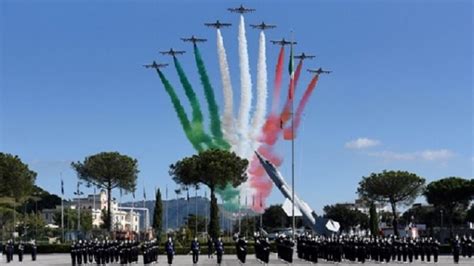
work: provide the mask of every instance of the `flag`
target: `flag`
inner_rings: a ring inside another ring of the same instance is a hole
[[[145,201],[146,199],[146,191],[144,186],[143,191],[143,197]]]
[[[293,83],[294,75],[294,63],[293,46],[293,41],[291,41],[290,46],[290,55],[289,66],[290,84],[289,95],[289,99],[291,99],[293,98],[294,90],[294,81]]]
[[[260,206],[262,209],[263,205],[263,201],[261,193],[260,195]]]
[[[62,179],[61,180],[61,193],[64,197],[64,183]]]
[[[135,189],[132,193],[133,199],[135,199]]]
[[[119,191],[120,193],[120,199],[122,197],[123,193],[122,189],[121,187]]]

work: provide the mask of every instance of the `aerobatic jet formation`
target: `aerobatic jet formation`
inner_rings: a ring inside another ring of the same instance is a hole
[[[293,41],[288,41],[284,38],[280,39],[282,40],[271,40],[272,44],[280,45],[283,46],[292,44],[294,45],[298,43]]]
[[[181,38],[182,41],[187,42],[193,42],[191,43],[195,44],[199,42],[205,42],[208,40],[203,38],[198,38],[193,35],[189,38]]]
[[[332,71],[323,70],[322,68],[317,68],[319,69],[308,69],[307,71],[311,73],[315,73],[317,75],[324,74],[328,74],[332,72]]]
[[[250,24],[251,27],[255,29],[259,29],[264,30],[269,29],[276,28],[276,25],[273,25],[267,24],[264,22],[263,22],[259,24]]]
[[[214,23],[205,23],[204,25],[208,27],[213,27],[217,29],[225,27],[228,27],[232,25],[231,23],[222,23],[218,20]]]
[[[241,7],[233,8],[228,8],[228,12],[229,11],[233,13],[239,13],[241,14],[253,12],[256,10],[251,8],[246,8],[242,5],[239,6]]]
[[[302,53],[299,55],[294,56],[294,58],[303,60],[306,59],[312,59],[316,57],[313,55],[308,55],[303,52],[304,53]]]
[[[157,64],[156,61],[155,62],[154,60],[152,64],[144,65],[143,66],[143,67],[148,68],[152,68],[156,69],[163,68],[169,65],[167,64]]]
[[[160,53],[164,55],[170,55],[174,57],[177,55],[181,55],[185,53],[185,51],[179,51],[173,50],[171,47],[169,51],[161,51]]]

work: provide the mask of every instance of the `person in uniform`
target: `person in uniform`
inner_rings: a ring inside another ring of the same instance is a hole
[[[167,255],[168,265],[172,265],[173,259],[175,252],[174,248],[174,244],[171,236],[170,236],[167,241],[165,245],[165,250]]]
[[[20,243],[18,245],[18,261],[21,262],[23,261],[24,247],[24,245],[22,241],[20,241]]]
[[[430,261],[431,263],[432,247],[432,239],[431,237],[429,238],[425,241],[425,251],[428,264]]]
[[[214,244],[212,239],[209,235],[207,238],[208,259],[209,258],[213,258],[213,250]]]
[[[283,243],[284,249],[284,260],[291,264],[293,262],[294,244],[295,246],[293,239],[290,237],[292,236],[287,236]]]
[[[473,249],[473,243],[474,245],[472,236],[471,234],[467,240],[467,255],[470,259],[472,257]]]
[[[190,253],[192,254],[192,258],[193,264],[197,264],[199,259],[200,248],[200,244],[197,238],[198,237],[194,237],[193,241],[191,243]]]
[[[467,255],[467,236],[465,235],[463,235],[461,239],[461,253],[462,257],[466,257]]]
[[[35,240],[32,240],[31,243],[31,255],[32,261],[36,261],[37,253],[37,248]]]
[[[239,260],[242,264],[245,264],[246,260],[247,252],[247,241],[245,240],[245,236],[239,236],[239,237],[236,243],[236,248],[237,256]]]
[[[76,247],[76,243],[74,240],[70,247],[70,252],[72,265],[75,266],[76,264],[76,251],[77,253]]]
[[[408,240],[408,247],[407,251],[408,257],[409,262],[411,263],[413,262],[414,248],[413,240],[410,237]]]
[[[221,238],[219,237],[215,243],[215,249],[217,260],[217,264],[220,265],[221,265],[222,261],[222,259],[224,252],[224,245]]]
[[[268,238],[265,238],[260,240],[261,246],[261,261],[265,264],[263,265],[267,265],[269,264],[270,250],[270,244]]]
[[[432,240],[430,244],[431,244],[431,248],[433,256],[434,263],[437,263],[438,261],[438,257],[439,253],[440,245],[439,241],[436,239]]]
[[[461,243],[457,234],[452,242],[452,246],[453,260],[455,264],[458,264],[459,262],[459,257],[461,249]]]
[[[84,264],[87,264],[88,263],[89,251],[91,243],[91,241],[89,241],[85,240],[84,242],[83,259]]]

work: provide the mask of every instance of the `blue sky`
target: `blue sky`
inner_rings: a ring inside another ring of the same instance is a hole
[[[466,1],[293,1],[242,1],[258,11],[245,17],[247,24],[264,21],[277,24],[278,28],[267,33],[267,39],[289,37],[292,28],[298,44],[295,50],[316,54],[318,59],[307,63],[308,67],[322,66],[334,71],[331,75],[323,76],[306,109],[296,144],[296,189],[298,194],[319,212],[324,205],[354,200],[357,185],[362,176],[385,169],[412,171],[430,181],[448,176],[473,177],[472,2]],[[191,46],[178,39],[194,34],[210,39],[201,48],[221,107],[222,97],[215,45],[215,31],[204,27],[203,23],[219,19],[237,24],[238,17],[226,11],[227,7],[239,5],[238,1],[114,1],[0,1],[0,151],[19,155],[38,175],[37,184],[53,192],[60,193],[60,172],[65,180],[67,195],[71,196],[77,178],[69,166],[71,161],[83,160],[85,156],[104,151],[118,151],[139,159],[138,196],[145,186],[149,196],[155,187],[176,187],[168,175],[168,165],[181,158],[193,154],[193,150],[182,131],[169,99],[155,73],[143,69],[141,65],[155,59],[166,63],[170,60],[157,52],[172,47],[189,51]],[[223,30],[235,88],[238,89],[237,27]],[[181,60],[200,97],[203,110],[207,110],[192,56],[188,52]],[[255,79],[258,32],[247,28],[252,75]],[[289,179],[290,143],[281,141],[277,148],[286,160],[280,171]],[[267,48],[270,79],[272,81],[278,48],[269,44]],[[170,69],[163,70],[178,90],[185,106],[189,109],[175,72]],[[300,79],[299,96],[311,77],[306,72]],[[269,201],[276,204],[284,199],[275,189]]]

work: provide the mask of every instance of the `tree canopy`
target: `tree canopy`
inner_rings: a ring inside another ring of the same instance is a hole
[[[452,226],[456,216],[455,214],[467,210],[470,201],[474,194],[472,184],[472,180],[469,180],[458,177],[448,177],[429,183],[427,186],[424,194],[428,203],[432,204],[436,207],[442,209],[445,213],[452,231]]]
[[[248,166],[248,161],[237,156],[235,153],[216,149],[210,149],[193,156],[185,158],[171,165],[169,172],[175,182],[184,186],[196,186],[200,184],[203,184],[207,186],[212,190],[219,188],[223,189],[230,182],[235,188],[247,180],[246,170]]]
[[[390,204],[392,208],[394,233],[398,236],[397,209],[397,204],[401,204],[406,206],[412,204],[416,198],[424,189],[425,180],[415,174],[404,171],[387,171],[385,170],[381,173],[373,173],[367,177],[363,177],[359,184],[357,192],[361,198],[373,201],[388,203]]]
[[[450,177],[434,181],[428,184],[424,193],[425,196],[428,203],[448,209],[460,208],[467,208],[471,199],[474,194],[471,185],[471,181],[458,177]]]
[[[214,149],[210,149],[193,156],[185,158],[175,163],[170,165],[169,174],[176,183],[184,187],[193,186],[198,187],[202,184],[207,186],[211,189],[210,217],[208,233],[214,238],[218,237],[219,231],[219,215],[217,201],[215,194],[216,189],[224,189],[227,184],[232,184],[235,188],[247,180],[246,170],[248,166],[248,161],[239,157],[234,153],[223,150]]]
[[[16,202],[22,202],[26,200],[31,194],[33,190],[37,174],[34,171],[30,170],[27,164],[23,163],[19,157],[9,154],[0,152],[0,198],[12,198]]]
[[[111,199],[112,189],[119,188],[131,192],[136,190],[136,181],[138,173],[139,173],[137,160],[117,152],[103,152],[85,158],[84,162],[76,162],[71,164],[72,168],[76,170],[78,177],[88,183],[107,190],[107,194],[108,200],[107,205],[108,221],[107,227],[110,231],[112,229],[111,218]]]

